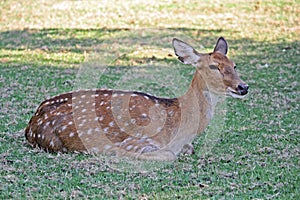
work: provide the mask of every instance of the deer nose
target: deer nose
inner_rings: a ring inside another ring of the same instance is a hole
[[[242,95],[246,95],[248,92],[249,86],[246,84],[240,83],[238,86],[238,92]]]

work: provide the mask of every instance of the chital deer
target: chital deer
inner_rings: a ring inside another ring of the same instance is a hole
[[[221,95],[229,95],[236,98],[243,98],[248,92],[248,86],[239,77],[235,69],[235,64],[226,57],[228,46],[225,38],[220,37],[212,53],[199,53],[189,45],[177,39],[173,39],[173,46],[178,59],[185,64],[190,64],[196,66],[196,71],[187,92],[182,97],[170,99],[162,98],[139,92],[100,89],[94,90],[81,90],[56,96],[44,101],[39,107],[27,126],[25,133],[27,139],[32,146],[38,146],[50,151],[59,151],[66,152],[73,151],[108,154],[151,160],[174,160],[179,153],[184,149],[191,153],[193,149],[190,144],[196,135],[204,130],[208,125],[214,111],[215,97]]]

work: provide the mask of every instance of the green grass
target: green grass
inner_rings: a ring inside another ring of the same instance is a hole
[[[184,3],[180,1],[127,1],[102,3],[95,1],[13,1],[0,1],[0,169],[0,199],[89,199],[96,198],[127,199],[274,199],[300,199],[300,167],[299,101],[300,11],[299,0],[241,1],[188,1]],[[207,130],[194,141],[196,153],[189,157],[181,157],[173,163],[142,162],[81,154],[52,154],[28,147],[24,135],[24,128],[40,103],[48,97],[79,88],[103,87],[138,90],[166,97],[180,96],[186,90],[192,77],[193,68],[181,65],[175,58],[171,46],[171,38],[176,37],[198,46],[200,52],[210,52],[219,36],[224,36],[228,41],[230,49],[229,57],[236,62],[241,76],[250,86],[250,94],[246,100],[226,99],[226,115],[221,117],[222,124],[218,127],[218,117]]]

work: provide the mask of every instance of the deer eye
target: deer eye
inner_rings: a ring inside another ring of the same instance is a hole
[[[235,64],[234,68],[236,71],[237,66]]]
[[[213,70],[219,70],[219,68],[215,65],[209,65],[209,68]]]

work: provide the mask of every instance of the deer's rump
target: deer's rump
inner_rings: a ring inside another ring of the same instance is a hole
[[[40,105],[35,114],[31,119],[25,131],[25,135],[29,143],[33,146],[38,146],[48,151],[85,151],[99,153],[112,152],[117,154],[122,151],[122,154],[129,152],[142,153],[157,151],[167,144],[173,138],[177,131],[180,118],[180,113],[179,104],[177,99],[167,99],[157,98],[151,95],[138,92],[130,92],[107,90],[86,90],[69,93],[66,93],[49,99],[45,101]]]

